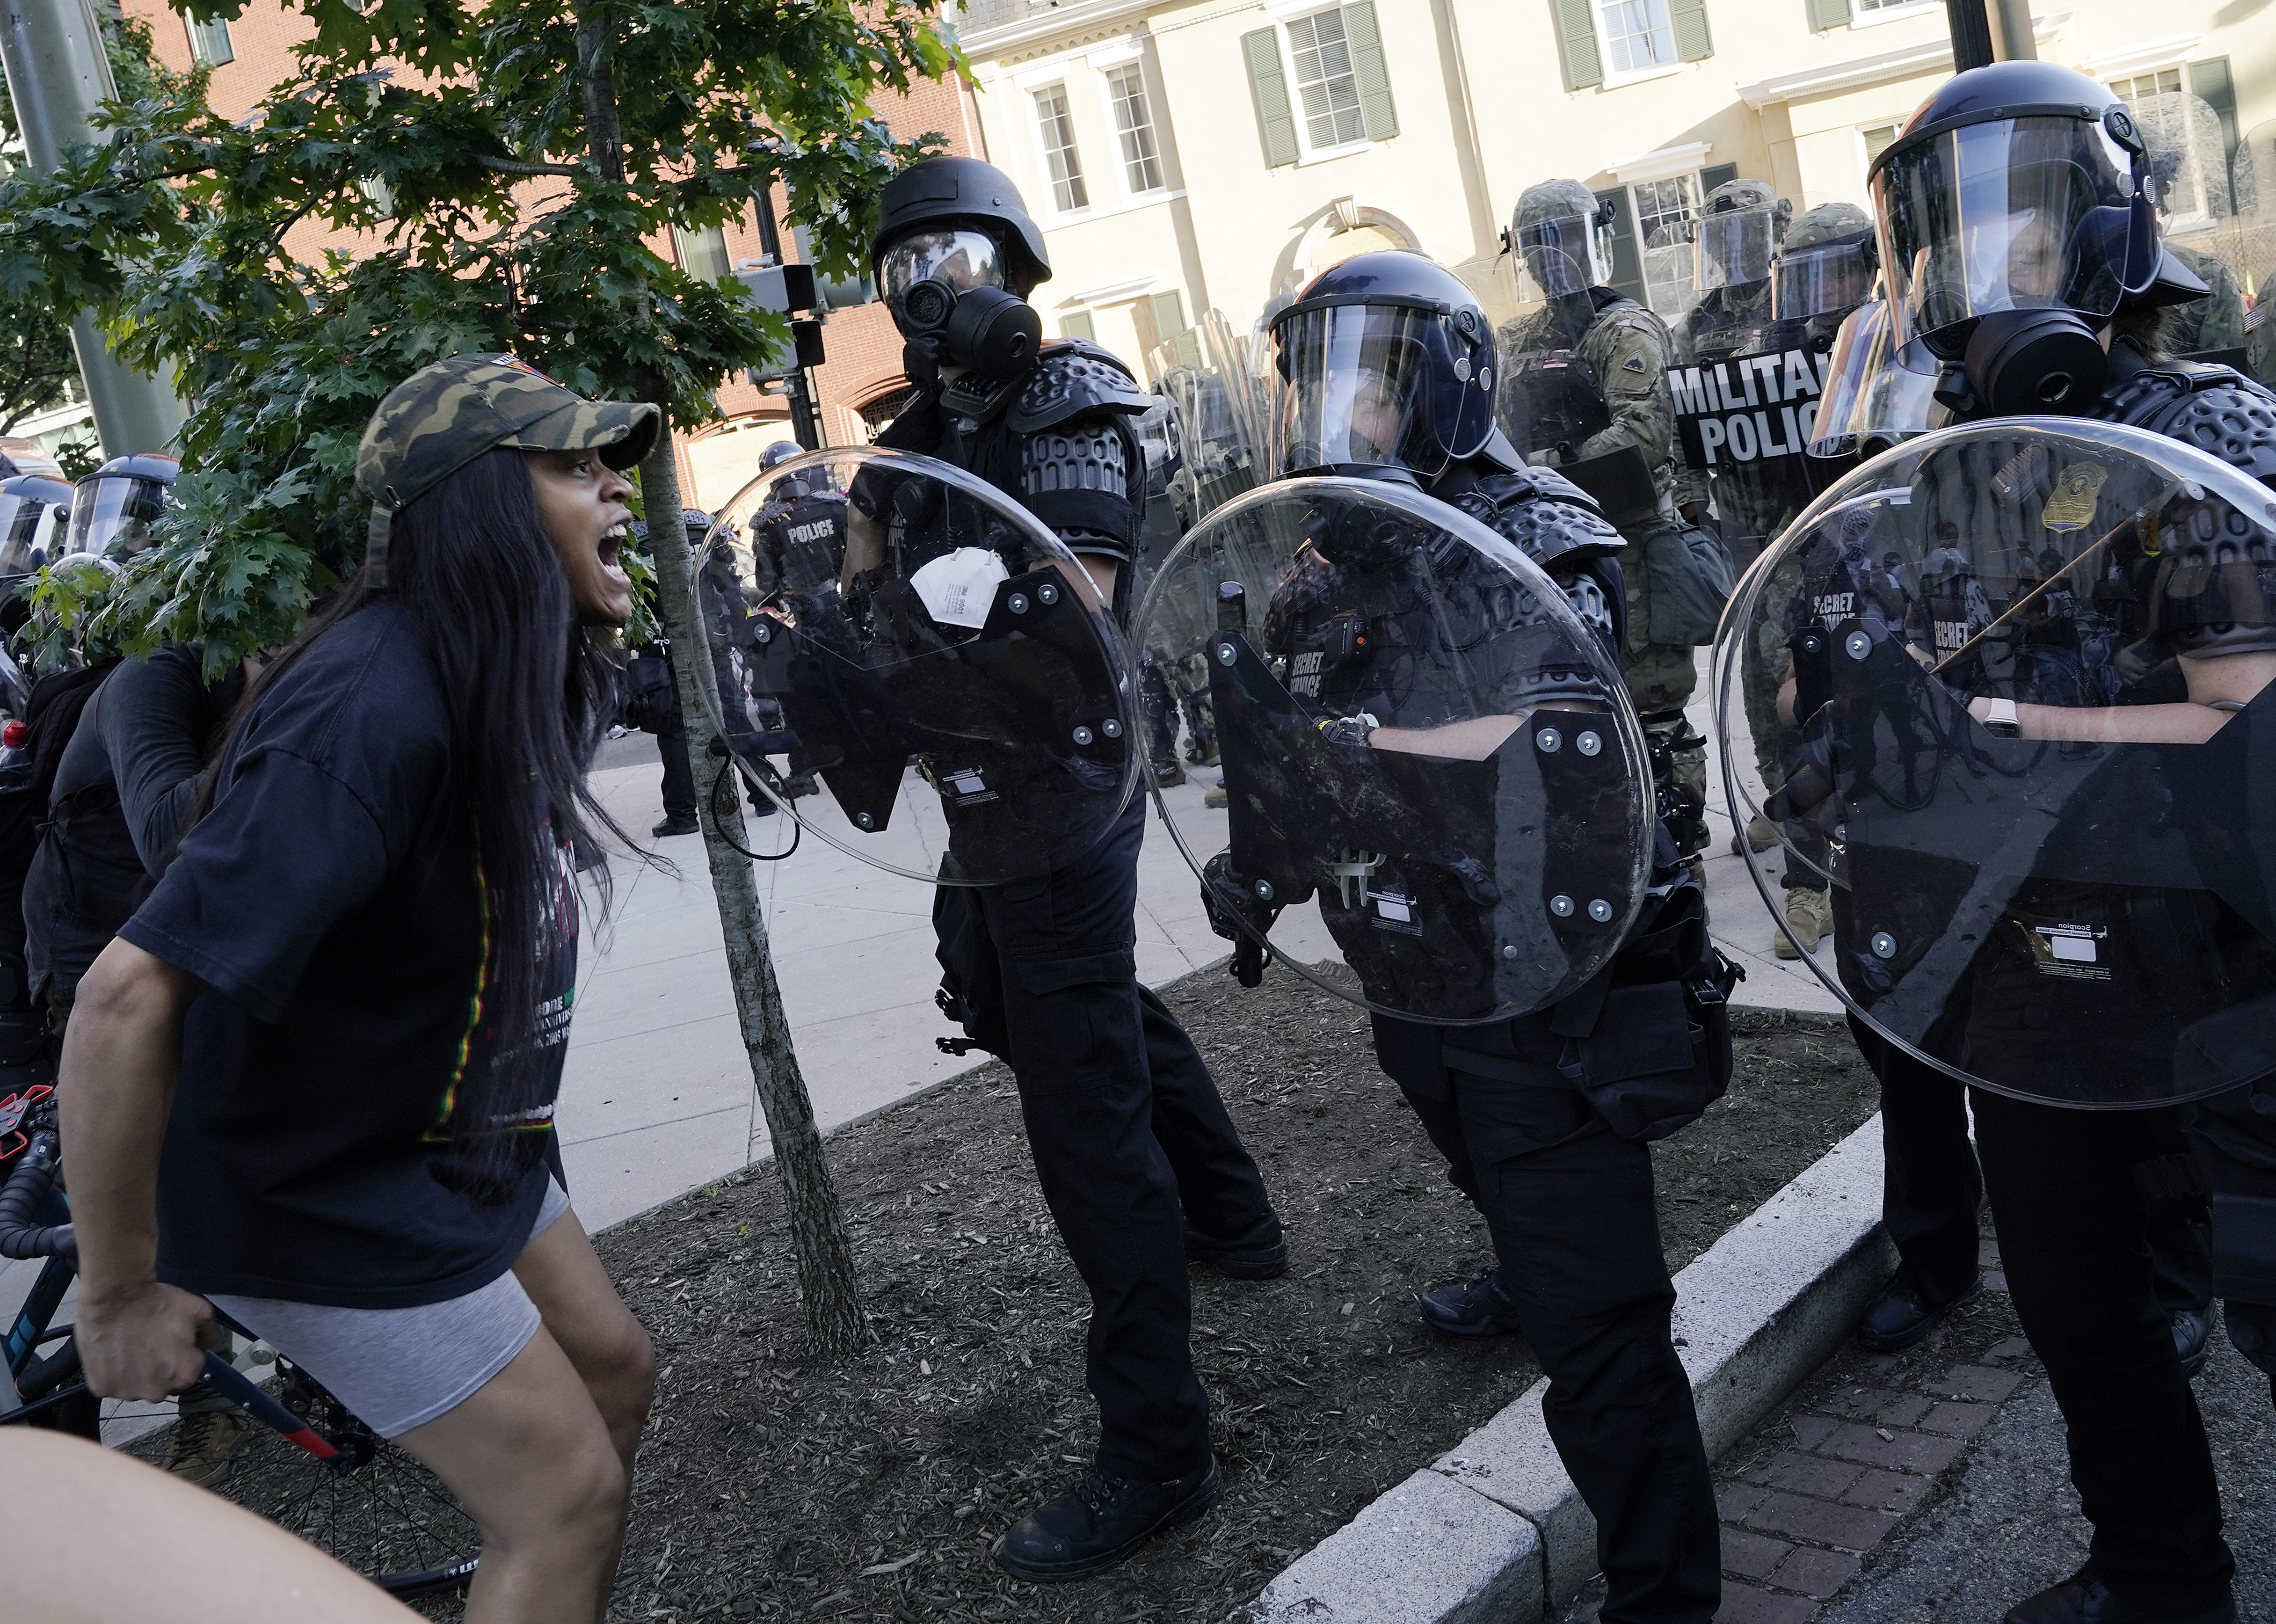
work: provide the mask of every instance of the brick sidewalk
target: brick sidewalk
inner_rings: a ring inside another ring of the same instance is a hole
[[[2014,1319],[1992,1237],[1984,1237],[1985,1292],[1977,1301],[1947,1317],[1919,1346],[1891,1356],[1847,1346],[1715,1465],[1718,1504],[1723,1524],[1724,1590],[1717,1624],[1806,1624],[1907,1515],[1935,1495],[1940,1479],[2028,1377],[2040,1370]],[[1595,1624],[1602,1580],[1563,1613],[1561,1624]]]

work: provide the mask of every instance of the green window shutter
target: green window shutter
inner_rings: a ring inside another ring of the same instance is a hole
[[[1597,40],[1593,0],[1550,0],[1565,85],[1569,91],[1601,85],[1604,76],[1601,54]]]
[[[1061,319],[1062,335],[1067,338],[1095,341],[1096,338],[1093,316],[1087,311],[1068,314]]]
[[[1399,126],[1373,0],[1361,0],[1340,8],[1364,118],[1366,134],[1370,140],[1384,140],[1399,135]]]
[[[1809,27],[1814,31],[1821,32],[1849,24],[1853,16],[1851,0],[1806,0]]]
[[[1181,293],[1173,291],[1148,296],[1157,343],[1172,343],[1187,327],[1183,314]]]
[[[1670,11],[1679,59],[1685,62],[1697,61],[1712,56],[1713,49],[1706,10],[1706,0],[1671,0]]]
[[[1612,205],[1611,285],[1620,292],[1647,307],[1646,288],[1628,194],[1625,187],[1616,187],[1595,194],[1599,201]]]
[[[1704,167],[1700,173],[1701,201],[1718,187],[1739,178],[1739,166],[1734,163]]]
[[[2201,60],[2189,65],[2188,72],[2190,92],[2210,106],[2219,120],[2226,156],[2232,163],[2240,142],[2240,129],[2234,87],[2227,57]]]
[[[1247,65],[1263,154],[1268,169],[1294,164],[1300,155],[1296,125],[1289,97],[1286,72],[1280,55],[1277,29],[1267,27],[1242,35],[1241,43]]]

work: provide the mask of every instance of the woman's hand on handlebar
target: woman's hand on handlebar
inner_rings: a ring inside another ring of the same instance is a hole
[[[206,1299],[161,1282],[149,1280],[108,1293],[83,1293],[76,1317],[75,1339],[88,1386],[101,1397],[157,1402],[194,1384],[201,1373],[205,1348],[218,1342],[222,1332]]]

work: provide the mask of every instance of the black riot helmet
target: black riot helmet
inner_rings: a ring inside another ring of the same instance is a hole
[[[801,453],[802,448],[793,441],[775,441],[762,450],[759,460],[762,471],[769,471]]]
[[[111,459],[77,483],[72,502],[69,536],[63,552],[116,557],[140,554],[154,544],[150,528],[171,504],[171,487],[181,470],[178,459],[163,454],[142,453]]]
[[[925,377],[948,360],[998,383],[1015,379],[1033,366],[1042,341],[1041,320],[1025,301],[1028,292],[1051,275],[1041,232],[1008,176],[988,163],[965,157],[936,157],[911,165],[885,186],[871,255],[878,292],[899,330],[910,344],[909,376]]]
[[[1891,310],[1904,365],[1939,375],[1938,397],[1962,417],[2087,411],[2099,394],[2108,369],[2098,334],[2124,303],[2151,295],[2161,260],[2150,163],[2130,112],[2105,86],[2078,71],[2037,61],[2010,61],[1968,71],[1946,82],[1912,117],[1869,171]]]
[[[1493,332],[1474,295],[1453,274],[1416,253],[1389,251],[1360,254],[1321,274],[1271,321],[1275,365],[1270,452],[1272,476],[1324,473],[1433,480],[1453,463],[1478,454],[1493,436],[1497,352]]]

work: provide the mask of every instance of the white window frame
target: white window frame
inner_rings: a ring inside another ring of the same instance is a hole
[[[1612,43],[1605,14],[1609,8],[1645,0],[1589,0],[1592,19],[1596,27],[1605,72],[1597,89],[1609,90],[1665,77],[1680,72],[1688,65],[1677,56],[1668,62],[1620,71],[1612,67]],[[1667,20],[1666,34],[1668,47],[1672,53],[1677,49],[1672,11]],[[1666,0],[1660,0],[1663,9],[1666,9]]]
[[[1704,196],[1700,171],[1696,169],[1624,180],[1631,228],[1635,234],[1639,267],[1644,280],[1647,307],[1670,322],[1683,314],[1680,310],[1661,312],[1651,300],[1652,284],[1650,265],[1645,256],[1650,252],[1637,192],[1640,186],[1657,186],[1670,181],[1682,181],[1688,193],[1688,212],[1694,221]]]
[[[1069,85],[1070,75],[1063,73],[1018,86],[1025,99],[1024,113],[1039,169],[1042,189],[1054,219],[1065,221],[1089,218],[1097,203],[1093,177],[1081,161],[1081,133],[1075,127],[1075,100]],[[1084,202],[1073,208],[1061,208],[1051,167],[1051,149],[1045,142],[1036,96],[1056,89],[1066,102],[1066,116],[1076,159],[1076,175],[1083,189]]]
[[[182,13],[193,65],[213,68],[226,65],[238,58],[227,19],[218,17],[204,18],[187,11]],[[215,58],[209,56],[201,42],[200,27],[219,27],[222,42],[230,54],[225,57]]]
[[[1302,110],[1301,87],[1297,75],[1296,49],[1287,30],[1290,24],[1331,11],[1338,13],[1340,21],[1341,4],[1320,4],[1317,0],[1295,0],[1273,8],[1271,11],[1288,87],[1300,153],[1299,165],[1345,156],[1369,149],[1376,143],[1364,133],[1364,114],[1362,107],[1362,133],[1357,140],[1324,146],[1317,145],[1312,140],[1309,118]],[[1355,63],[1352,72],[1355,93],[1357,88]]]
[[[1900,133],[1909,114],[1899,114],[1861,122],[1854,127],[1856,139],[1860,177],[1864,177],[1870,170],[1874,156],[1866,138],[1870,131],[1882,128],[1890,128]]]
[[[1853,31],[1878,27],[1932,13],[1942,19],[1945,14],[1944,0],[1900,0],[1900,4],[1870,11],[1864,9],[1863,0],[1852,0],[1849,29]]]
[[[1107,55],[1100,53],[1091,56],[1088,65],[1096,72],[1105,125],[1115,144],[1118,176],[1125,199],[1156,201],[1169,191],[1169,169],[1164,151],[1154,87],[1141,49]],[[1145,128],[1152,143],[1151,161],[1158,177],[1154,186],[1142,188],[1131,185],[1132,161],[1125,155],[1114,76],[1127,72],[1136,73],[1146,112]]]

